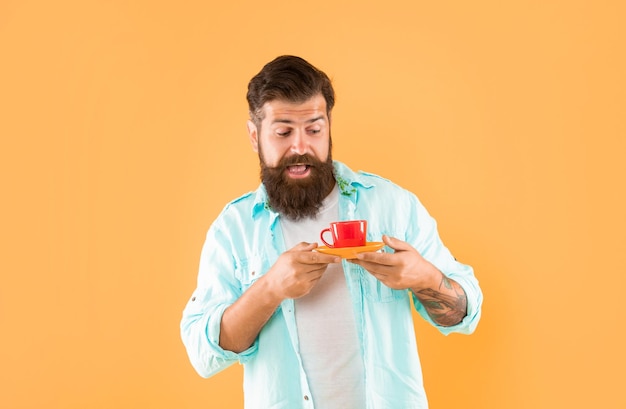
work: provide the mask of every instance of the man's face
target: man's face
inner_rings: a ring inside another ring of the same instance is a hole
[[[326,112],[326,104],[323,96],[318,95],[302,103],[295,103],[278,100],[267,102],[263,107],[263,119],[258,127],[252,122],[248,121],[248,130],[253,149],[259,154],[262,180],[266,187],[272,208],[290,218],[297,220],[303,217],[314,217],[324,198],[329,194],[335,183],[331,155],[330,121]]]
[[[329,155],[330,139],[330,121],[326,112],[326,102],[322,95],[317,95],[302,103],[295,103],[279,100],[275,100],[265,103],[262,109],[263,118],[258,128],[249,120],[248,127],[251,142],[255,152],[262,154],[262,159],[266,166],[275,168],[283,158],[307,154],[316,158],[321,161],[326,161]],[[308,177],[310,173],[310,169],[294,166],[286,169],[286,176],[293,179],[302,179]]]

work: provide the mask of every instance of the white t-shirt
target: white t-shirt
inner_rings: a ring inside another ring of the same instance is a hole
[[[315,407],[323,409],[361,409],[365,407],[364,370],[356,330],[354,315],[343,270],[341,264],[330,264],[322,277],[307,296],[295,300],[295,313],[300,351]],[[338,220],[338,188],[335,188],[329,196],[325,199],[316,219],[307,219],[296,222],[286,219],[281,219],[281,225],[286,245],[288,249],[303,241],[320,243],[319,235],[322,229],[328,227],[331,222]]]

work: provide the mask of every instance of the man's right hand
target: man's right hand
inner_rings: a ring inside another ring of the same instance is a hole
[[[309,293],[323,275],[327,268],[328,264],[341,262],[341,258],[336,256],[320,253],[313,251],[317,246],[317,243],[310,243],[302,242],[280,255],[275,263],[266,274],[266,279],[273,294],[281,300],[289,298],[294,299],[299,298]]]
[[[289,298],[295,299],[308,294],[322,276],[329,264],[342,261],[339,257],[312,251],[317,247],[316,243],[309,244],[303,242],[282,254],[271,268],[250,287],[244,292],[242,296],[224,311],[220,326],[220,336],[219,343],[222,348],[239,353],[250,347],[262,328],[282,301]]]

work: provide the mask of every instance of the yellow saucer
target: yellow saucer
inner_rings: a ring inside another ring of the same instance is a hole
[[[352,259],[357,258],[357,254],[363,252],[370,252],[379,250],[384,246],[384,242],[367,242],[365,246],[353,247],[346,247],[332,248],[325,246],[321,246],[314,249],[314,250],[322,253],[334,255],[339,256],[346,259]]]

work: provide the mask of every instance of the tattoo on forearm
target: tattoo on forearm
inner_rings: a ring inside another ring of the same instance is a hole
[[[434,321],[440,325],[447,326],[456,325],[465,317],[467,310],[467,301],[465,293],[458,283],[452,281],[444,275],[438,289],[428,288],[419,291],[415,294],[426,309],[429,315]]]

